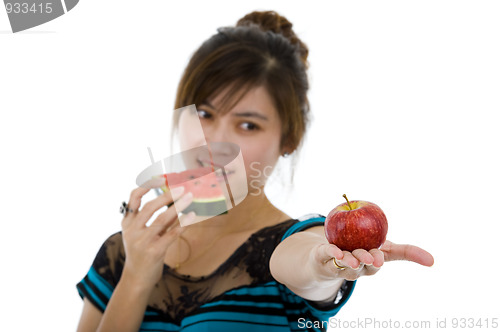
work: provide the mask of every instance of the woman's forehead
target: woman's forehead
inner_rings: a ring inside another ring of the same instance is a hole
[[[208,98],[204,103],[213,108],[218,112],[229,113],[248,111],[254,111],[263,113],[269,116],[277,115],[277,111],[275,108],[274,103],[269,93],[263,85],[259,86],[242,89],[235,93],[231,93],[230,87],[227,87],[219,93]]]

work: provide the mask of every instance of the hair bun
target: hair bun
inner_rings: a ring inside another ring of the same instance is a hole
[[[273,11],[255,11],[246,15],[237,22],[236,26],[258,25],[263,31],[270,31],[285,36],[294,46],[295,44],[298,49],[299,54],[303,62],[307,66],[308,48],[296,35],[292,28],[293,24],[284,17]]]

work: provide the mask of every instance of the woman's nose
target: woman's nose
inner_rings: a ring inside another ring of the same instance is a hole
[[[203,129],[205,133],[205,136],[207,143],[216,142],[227,142],[229,138],[227,131],[226,125],[223,123],[219,122],[212,125],[208,126],[208,128],[204,127]]]

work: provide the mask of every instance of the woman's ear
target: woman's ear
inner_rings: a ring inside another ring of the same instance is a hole
[[[287,157],[294,152],[295,149],[294,149],[287,147],[289,148],[283,148],[281,151],[281,156],[285,157],[285,158]]]
[[[282,148],[281,149],[281,156],[285,157],[285,158],[287,157],[294,152],[295,149],[290,145],[292,144],[283,144]]]

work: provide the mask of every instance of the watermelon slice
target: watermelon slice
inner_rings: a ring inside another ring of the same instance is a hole
[[[181,213],[187,213],[193,210],[199,216],[213,216],[227,213],[228,207],[227,208],[226,197],[222,189],[221,185],[226,183],[218,181],[216,173],[211,167],[199,167],[201,168],[192,169],[177,173],[162,174],[165,179],[165,185],[160,188],[165,192],[176,187],[183,186],[185,189],[184,193],[191,192],[193,195],[193,202]]]

